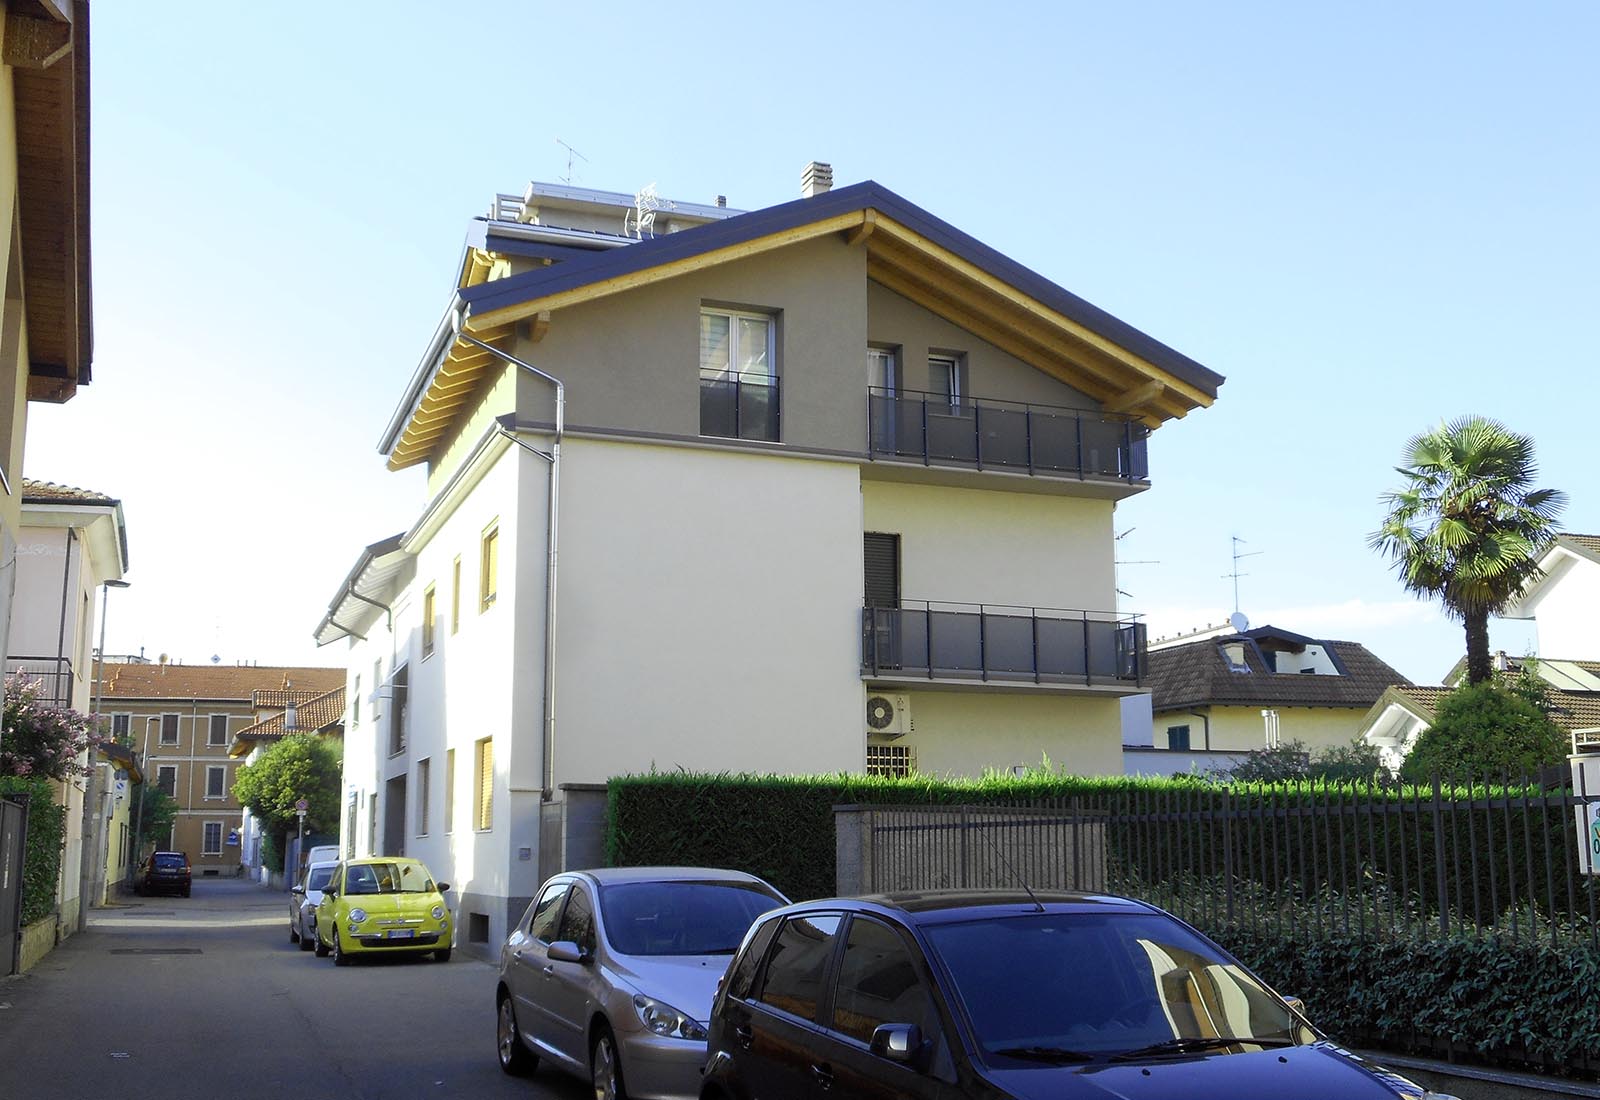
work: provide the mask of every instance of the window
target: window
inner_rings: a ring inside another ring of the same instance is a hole
[[[964,365],[960,357],[949,355],[929,355],[930,390],[947,404],[951,413],[960,413],[962,408],[962,400],[965,388],[963,382]]]
[[[424,658],[430,656],[434,650],[435,616],[435,586],[431,584],[424,590],[423,601],[422,651]]]
[[[774,441],[778,440],[778,382],[775,367],[775,322],[771,315],[724,310],[704,309],[700,317],[701,434],[707,436]]]
[[[752,937],[729,979],[728,995],[733,998],[743,1000],[749,997],[755,978],[768,947],[782,921],[775,919],[764,922]]]
[[[498,529],[497,521],[482,534],[480,553],[480,592],[479,609],[481,613],[487,610],[496,601],[498,589]]]
[[[494,768],[492,739],[486,738],[477,742],[475,748],[475,778],[474,827],[480,831],[490,830],[493,822],[493,774]]]
[[[378,797],[375,792],[368,796],[368,826],[367,853],[374,856],[377,852]]]
[[[455,749],[449,749],[446,754],[445,774],[444,809],[444,830],[447,834],[453,831],[454,813],[455,777],[456,773],[455,758]]]
[[[112,727],[111,732],[114,739],[120,741],[125,741],[131,737],[131,725],[132,715],[128,713],[112,714]]]
[[[832,950],[840,920],[837,914],[815,914],[786,920],[774,946],[759,997],[761,1002],[807,1020],[815,1020],[823,979]]]
[[[896,353],[893,349],[875,348],[868,348],[868,385],[872,391],[886,395],[893,395],[897,386]]]
[[[561,911],[561,904],[569,889],[569,883],[561,882],[547,887],[531,910],[528,929],[528,935],[541,942],[548,943],[554,940],[556,923]]]
[[[223,824],[219,822],[205,822],[203,828],[203,835],[202,856],[217,856],[222,855]]]
[[[559,926],[556,940],[576,943],[581,950],[592,954],[596,946],[594,910],[587,889],[576,884],[572,889]]]
[[[1230,671],[1237,673],[1247,673],[1251,671],[1246,654],[1246,644],[1239,642],[1222,643],[1219,648]]]
[[[176,779],[177,770],[176,765],[157,765],[157,786],[164,793],[170,797],[175,797]]]
[[[453,636],[459,630],[460,614],[461,584],[461,558],[457,555],[452,564],[450,632]]]
[[[417,762],[416,785],[417,783],[416,826],[417,835],[424,836],[429,833],[429,802],[431,763],[430,759],[423,759]]]
[[[920,980],[910,951],[896,932],[887,925],[858,916],[852,919],[833,997],[833,1029],[864,1043],[870,1043],[874,1029],[885,1024],[916,1024],[927,1037],[940,1033],[928,991]]]
[[[160,745],[178,745],[178,732],[179,714],[162,714],[161,720]]]
[[[1167,730],[1168,749],[1186,751],[1190,750],[1190,727],[1186,725],[1169,726]]]
[[[908,777],[916,773],[915,751],[911,746],[890,744],[867,744],[866,749],[866,774],[870,776]]]
[[[229,717],[225,714],[213,714],[209,716],[208,746],[214,747],[228,745],[228,737],[227,730]]]
[[[388,713],[390,740],[389,755],[395,755],[405,751],[407,739],[408,666],[403,665],[395,670],[390,685],[390,705]]]
[[[225,798],[226,766],[208,766],[207,770],[205,799],[220,799]]]
[[[360,716],[361,690],[361,678],[358,673],[354,678],[351,704],[352,708],[351,727],[359,726]]]

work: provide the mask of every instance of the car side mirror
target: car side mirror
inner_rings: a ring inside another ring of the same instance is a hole
[[[331,885],[323,889],[323,895],[325,899],[337,898],[339,891]]]
[[[305,892],[306,892],[304,886],[297,885],[291,888],[291,893],[298,895],[304,896]]]
[[[878,1026],[871,1036],[870,1049],[873,1054],[901,1064],[914,1065],[922,1052],[924,1044],[920,1026],[916,1024],[891,1023]]]
[[[1303,999],[1297,996],[1285,996],[1283,999],[1286,1005],[1292,1010],[1303,1017],[1306,1015],[1306,1007]]]
[[[442,894],[450,889],[450,884],[445,882],[436,883],[436,888],[438,893]]]
[[[548,958],[553,961],[585,964],[590,961],[590,956],[580,948],[576,942],[570,941],[556,941],[551,943],[547,951]]]

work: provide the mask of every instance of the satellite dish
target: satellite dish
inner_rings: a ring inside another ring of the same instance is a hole
[[[1229,616],[1230,623],[1236,633],[1243,633],[1248,629],[1249,625],[1248,619],[1242,612],[1236,611]]]

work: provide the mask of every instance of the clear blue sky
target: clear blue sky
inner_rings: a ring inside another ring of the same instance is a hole
[[[1408,436],[1463,412],[1490,414],[1537,438],[1544,482],[1569,490],[1568,530],[1600,532],[1593,454],[1600,155],[1595,138],[1600,7],[1576,3],[1519,7],[1481,4],[921,4],[696,5],[677,8],[539,4],[154,5],[101,2],[94,7],[92,136],[96,381],[62,408],[34,406],[24,472],[120,496],[130,525],[132,589],[113,595],[107,648],[201,660],[340,663],[309,636],[362,545],[406,528],[423,502],[420,476],[388,474],[375,445],[448,295],[466,224],[495,194],[566,174],[561,138],[581,151],[576,184],[629,192],[653,181],[667,198],[755,208],[795,198],[806,161],[830,160],[838,185],[872,178],[1228,377],[1216,406],[1161,429],[1151,443],[1152,490],[1119,509],[1122,559],[1121,585],[1158,632],[1221,620],[1232,608],[1230,535],[1248,539],[1241,603],[1254,622],[1363,642],[1416,681],[1435,682],[1463,650],[1459,628],[1408,596],[1365,543]],[[1523,653],[1533,638],[1525,624],[1498,624],[1495,644]]]

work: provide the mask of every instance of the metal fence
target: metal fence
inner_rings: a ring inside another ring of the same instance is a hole
[[[42,688],[41,701],[55,707],[70,707],[73,700],[74,672],[70,658],[58,656],[14,656],[6,660],[4,670],[7,677],[17,675],[39,682]]]

